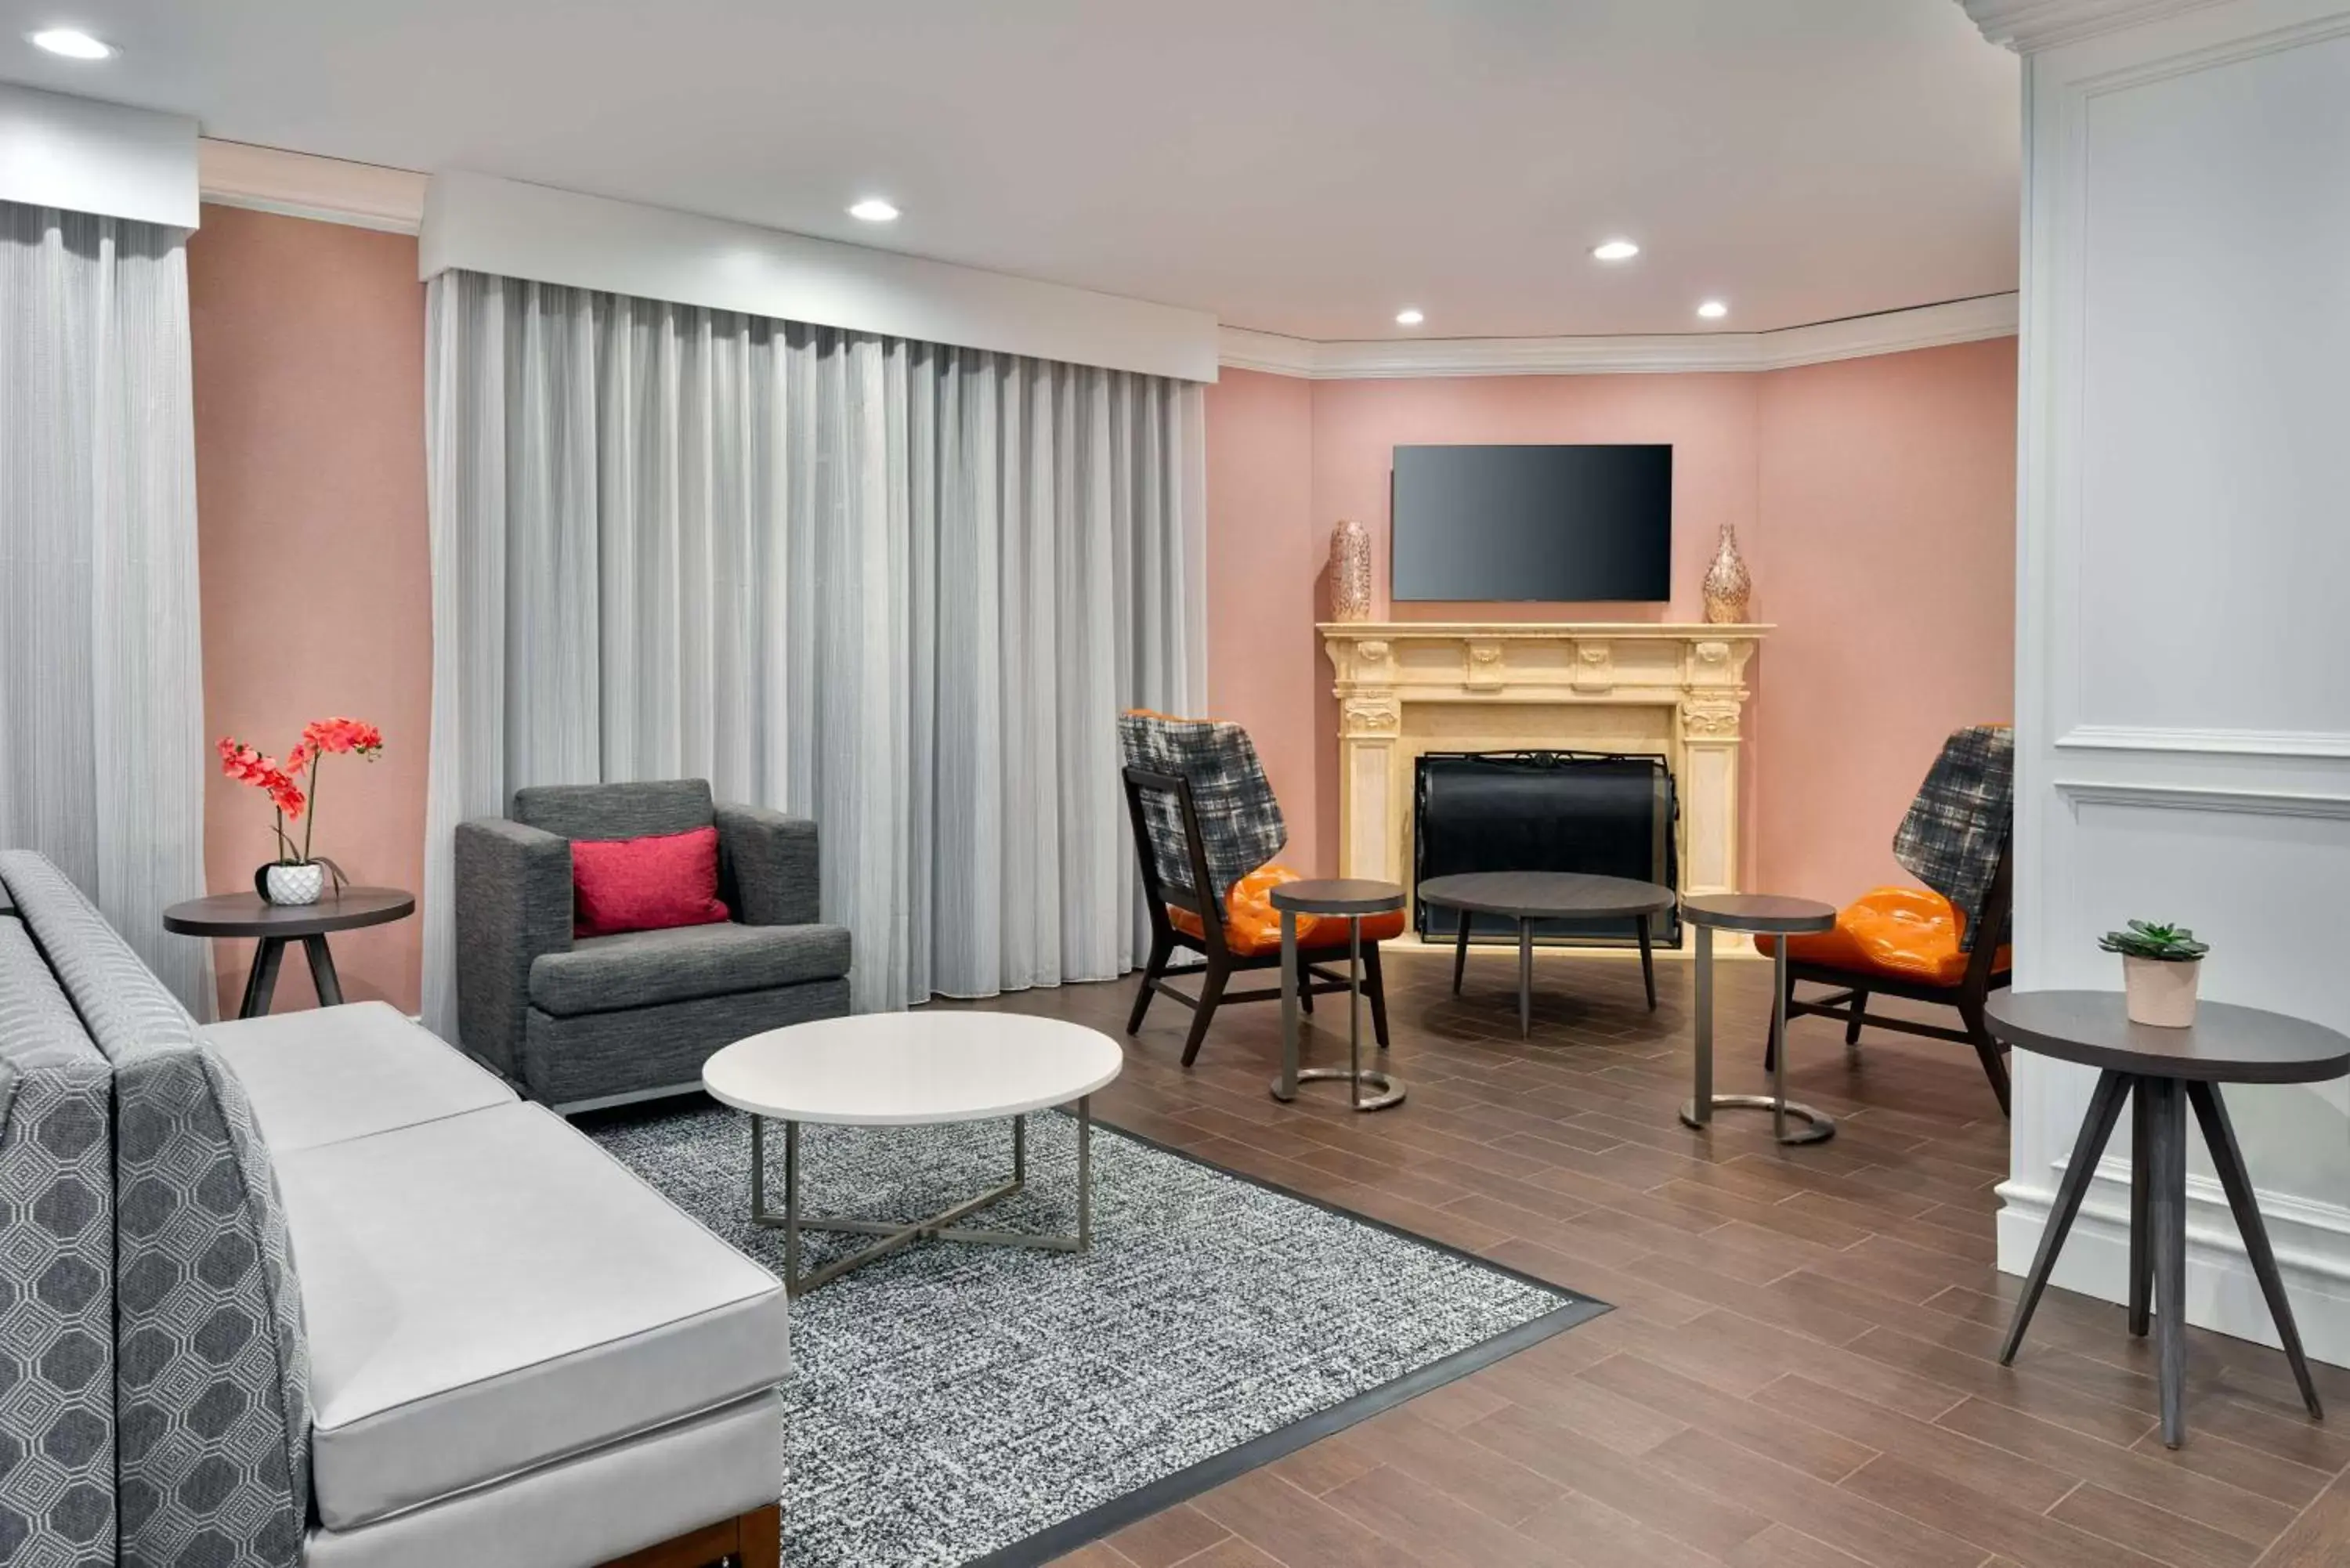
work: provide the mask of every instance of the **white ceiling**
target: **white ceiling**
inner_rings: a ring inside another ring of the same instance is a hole
[[[2016,286],[2020,122],[2018,59],[1984,42],[1954,0],[0,0],[0,78],[198,116],[206,135],[405,168],[476,170],[1210,310],[1232,325],[1325,339],[1704,331],[1693,306],[1716,295],[1733,306],[1720,330],[1754,331],[2006,291]],[[117,60],[82,67],[40,55],[23,35],[67,22],[120,46]],[[906,214],[886,230],[847,218],[847,204],[882,192]],[[1632,264],[1601,266],[1588,247],[1620,234],[1646,247]],[[1412,332],[1391,319],[1408,303],[1428,313]]]

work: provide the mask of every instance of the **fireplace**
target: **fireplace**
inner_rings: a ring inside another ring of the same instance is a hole
[[[1477,871],[1561,871],[1619,877],[1679,888],[1674,778],[1664,756],[1651,754],[1546,751],[1423,752],[1416,758],[1412,841],[1414,885],[1438,876]],[[1636,945],[1638,923],[1627,919],[1535,921],[1534,940],[1558,945]],[[1456,937],[1458,914],[1414,899],[1414,926],[1422,940],[1449,942]],[[1472,915],[1470,940],[1516,941],[1517,922],[1503,916]],[[1678,909],[1655,918],[1654,940],[1662,947],[1679,945]]]

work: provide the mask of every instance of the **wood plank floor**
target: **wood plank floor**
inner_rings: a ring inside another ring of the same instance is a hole
[[[1690,966],[1659,961],[1660,1011],[1644,1009],[1637,964],[1612,957],[1545,958],[1538,966],[1534,1039],[1516,1039],[1512,956],[1472,956],[1466,994],[1453,998],[1444,954],[1391,954],[1392,1067],[1410,1086],[1405,1106],[1359,1117],[1327,1101],[1281,1106],[1264,1090],[1277,1062],[1278,1007],[1227,1007],[1193,1072],[1178,1065],[1185,1010],[1160,998],[1097,1115],[1205,1158],[1605,1298],[1617,1310],[1066,1557],[1069,1568],[1319,1568],[1323,1564],[1677,1568],[2248,1568],[2350,1562],[2350,1433],[2306,1419],[2280,1354],[2198,1330],[2190,1334],[2189,1442],[2175,1454],[2158,1441],[2150,1345],[2126,1336],[2120,1308],[2052,1291],[2012,1370],[1994,1359],[2015,1283],[1993,1268],[1994,1185],[2006,1174],[2006,1128],[1967,1050],[1874,1033],[1850,1064],[1835,1024],[1795,1023],[1791,1091],[1840,1119],[1829,1144],[1782,1151],[1761,1116],[1735,1112],[1701,1136],[1675,1120],[1690,1082]],[[1767,969],[1722,964],[1720,1088],[1758,1090]],[[1130,981],[1026,992],[988,1005],[1074,1018],[1121,1038]],[[1308,1055],[1344,1060],[1344,999],[1329,998]],[[2350,1373],[2320,1366],[2322,1393],[2350,1410]]]

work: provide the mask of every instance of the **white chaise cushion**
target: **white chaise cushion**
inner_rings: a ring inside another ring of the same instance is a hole
[[[283,1156],[279,1164],[311,1340],[314,1488],[319,1521],[340,1532],[709,1410],[781,1382],[789,1373],[787,1300],[778,1281],[694,1222],[556,1116],[532,1104],[510,1104]]]
[[[516,1101],[516,1094],[494,1074],[382,1002],[367,1002],[212,1024],[201,1031],[244,1084],[264,1137],[276,1156]]]

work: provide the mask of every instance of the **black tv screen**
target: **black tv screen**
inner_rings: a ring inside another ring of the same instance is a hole
[[[1393,455],[1391,555],[1393,599],[1403,601],[1662,601],[1670,598],[1671,446],[1659,445],[1397,446]]]

